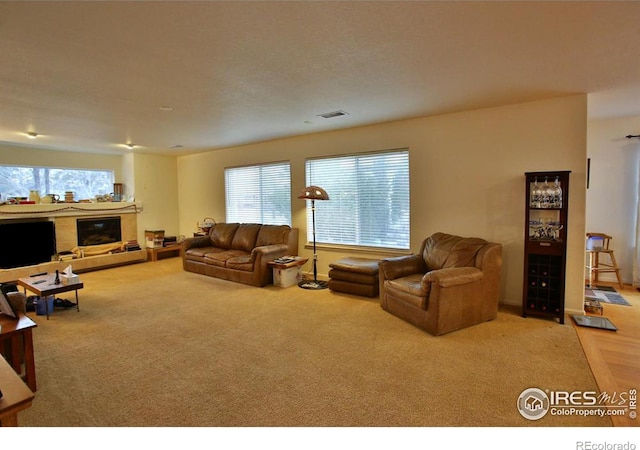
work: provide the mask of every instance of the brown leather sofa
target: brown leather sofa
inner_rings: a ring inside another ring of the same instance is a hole
[[[298,229],[283,225],[271,225],[228,223],[218,223],[213,226],[207,236],[198,236],[184,240],[182,254],[184,270],[246,284],[261,287],[273,282],[272,268],[266,264],[281,256],[298,254]]]
[[[436,233],[423,241],[419,254],[383,259],[379,264],[380,299],[382,308],[392,314],[415,325],[433,335],[440,335],[497,318],[502,258],[502,245],[477,238],[467,238],[441,233]]]

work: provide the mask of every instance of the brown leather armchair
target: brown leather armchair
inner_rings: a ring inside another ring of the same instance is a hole
[[[379,262],[380,299],[382,308],[392,314],[415,325],[433,335],[440,335],[496,318],[498,307],[500,274],[502,262],[502,245],[477,238],[467,238],[440,233],[436,233],[423,241],[419,254],[384,259]]]

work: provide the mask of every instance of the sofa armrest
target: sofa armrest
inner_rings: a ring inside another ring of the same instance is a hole
[[[261,264],[266,265],[266,263],[274,260],[279,257],[288,255],[289,247],[285,244],[271,244],[273,245],[268,245],[256,247],[252,250],[251,255],[257,264]]]
[[[467,284],[482,280],[484,275],[480,269],[473,267],[455,267],[453,268],[449,268],[434,270],[425,274],[422,280],[423,285],[426,284],[435,283],[444,288],[449,287]]]
[[[382,259],[379,263],[379,275],[381,279],[391,280],[417,273],[424,273],[426,269],[423,259],[415,255],[406,255],[402,256]]]
[[[204,247],[211,245],[211,241],[208,235],[206,236],[199,236],[187,238],[183,241],[183,250],[185,251],[191,249],[191,248]]]

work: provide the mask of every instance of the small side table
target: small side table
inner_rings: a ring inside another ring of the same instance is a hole
[[[273,261],[266,263],[273,268],[273,284],[279,287],[285,288],[298,284],[302,279],[301,268],[308,260],[308,258],[296,257],[293,261],[285,263],[280,263]]]
[[[148,247],[146,248],[147,254],[148,259],[152,261],[158,261],[158,255],[164,253],[169,253],[173,256],[180,256],[182,251],[182,244],[177,244],[173,245],[153,248]]]

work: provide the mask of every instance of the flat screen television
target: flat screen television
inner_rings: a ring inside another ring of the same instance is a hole
[[[51,261],[56,252],[55,229],[53,221],[45,220],[26,221],[22,220],[20,221],[0,221],[0,268],[7,269],[37,264]]]

